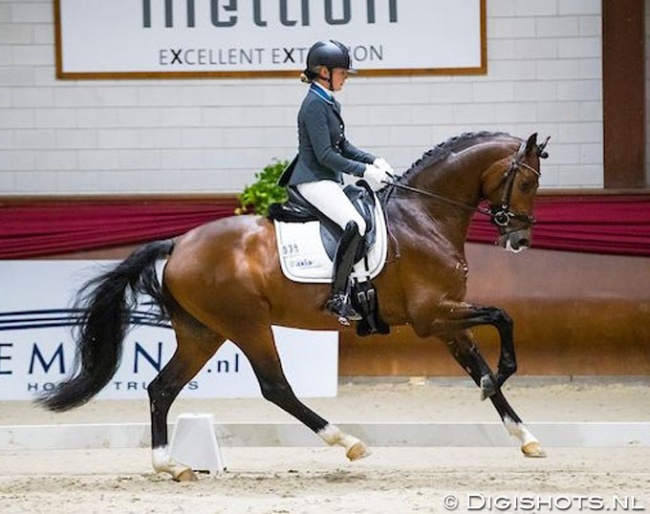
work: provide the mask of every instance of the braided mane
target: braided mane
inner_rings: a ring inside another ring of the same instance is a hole
[[[481,131],[479,132],[467,132],[460,135],[452,137],[425,152],[421,158],[414,162],[404,174],[400,177],[400,181],[407,181],[409,177],[424,168],[429,167],[445,159],[452,153],[460,152],[474,145],[479,140],[501,137],[513,137],[504,132],[497,132]]]
[[[451,137],[427,151],[405,171],[402,175],[397,177],[396,182],[400,184],[408,183],[412,176],[424,169],[437,164],[443,161],[452,153],[459,153],[475,145],[479,142],[490,139],[505,138],[517,139],[505,132],[479,131],[477,132],[465,132],[460,135]],[[377,191],[378,196],[384,204],[395,190],[395,187],[387,185]]]

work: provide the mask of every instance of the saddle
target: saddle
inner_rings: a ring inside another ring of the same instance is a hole
[[[304,198],[295,187],[287,187],[288,199],[284,204],[272,204],[269,208],[269,217],[274,220],[287,223],[316,221],[320,222],[320,234],[325,251],[330,259],[334,259],[338,242],[343,232],[342,228],[324,215]],[[355,258],[355,263],[367,255],[368,250],[375,242],[377,235],[377,225],[375,218],[376,197],[367,182],[360,180],[354,185],[349,185],[344,188],[344,192],[353,205],[363,218],[366,224],[366,232],[364,236],[364,244],[361,245]]]
[[[385,250],[377,252],[375,248],[379,236],[386,237],[379,233],[378,228],[384,229],[385,223],[374,192],[365,181],[361,180],[355,184],[346,186],[343,191],[366,222],[366,233],[355,258],[355,262],[363,261],[366,269],[366,276],[361,280],[353,275],[351,282],[351,299],[354,307],[364,318],[357,323],[357,333],[362,336],[376,333],[389,334],[389,327],[379,316],[376,290],[370,280],[380,272],[385,259]],[[314,225],[309,222],[318,222],[318,237],[328,258],[327,279],[324,280],[314,275],[310,279],[290,276],[281,255],[284,273],[291,279],[303,282],[331,282],[331,266],[343,229],[333,222],[314,207],[294,187],[288,186],[288,200],[281,204],[272,204],[269,208],[269,217],[276,222],[276,228],[280,228],[283,223],[298,223]],[[290,262],[289,266],[293,268],[308,268],[314,266],[315,257],[307,253]],[[285,230],[277,230],[278,236],[279,251],[284,254],[292,252],[296,246],[302,247],[308,245],[304,241],[299,245],[295,243],[283,244],[282,240]],[[374,253],[369,264],[369,252],[372,248]],[[377,253],[381,254],[380,262],[377,264]],[[379,209],[381,218],[377,219]]]

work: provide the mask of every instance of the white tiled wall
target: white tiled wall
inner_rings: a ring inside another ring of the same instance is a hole
[[[72,194],[237,192],[254,178],[254,173],[276,158],[290,159],[296,151],[295,116],[306,87],[296,79],[215,80],[63,81],[55,80],[52,0],[0,0],[0,194]],[[404,169],[435,144],[463,131],[504,130],[524,138],[534,131],[551,136],[550,157],[544,164],[542,185],[546,188],[601,188],[603,183],[601,56],[601,0],[488,0],[488,75],[480,76],[377,78],[352,78],[341,95],[349,138],[359,146],[384,156],[399,170]]]

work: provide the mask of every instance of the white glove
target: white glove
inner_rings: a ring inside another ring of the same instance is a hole
[[[395,173],[393,169],[387,161],[383,158],[382,157],[378,157],[378,158],[374,160],[373,165],[385,171],[387,174],[394,175]]]
[[[377,184],[388,183],[390,180],[388,175],[386,171],[380,168],[373,164],[367,164],[363,177],[366,179],[368,179]]]

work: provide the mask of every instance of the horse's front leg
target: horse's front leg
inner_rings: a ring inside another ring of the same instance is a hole
[[[469,332],[462,331],[452,334],[447,334],[444,339],[450,352],[455,359],[467,372],[481,389],[483,398],[485,394],[484,386],[485,377],[492,376],[491,370],[475,344]],[[539,441],[529,430],[508,402],[500,389],[492,392],[489,397],[498,412],[503,423],[510,435],[520,440],[521,450],[527,457],[546,457],[545,453]]]
[[[508,378],[517,371],[517,364],[513,336],[513,322],[509,315],[502,309],[495,307],[480,306],[462,302],[454,302],[447,306],[448,318],[438,322],[434,321],[434,326],[438,323],[444,326],[444,330],[454,332],[470,329],[477,326],[486,325],[494,326],[498,331],[500,339],[500,355],[495,379],[491,374],[485,374],[481,380],[481,387],[486,397],[492,394],[505,383]]]

